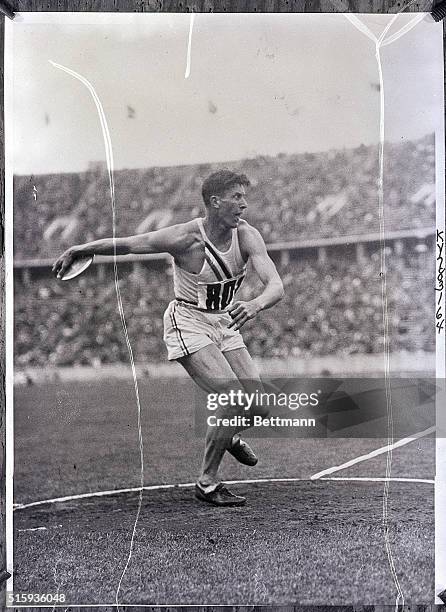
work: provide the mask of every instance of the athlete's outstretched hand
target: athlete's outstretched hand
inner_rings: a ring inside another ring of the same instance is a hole
[[[233,327],[237,330],[241,328],[246,322],[254,317],[258,312],[258,307],[251,301],[246,302],[244,301],[236,301],[229,307],[227,311],[230,315],[233,320],[229,325],[229,328]]]
[[[76,247],[71,247],[64,252],[55,262],[52,268],[53,272],[57,278],[62,278],[65,272],[69,267],[80,255],[76,249]]]

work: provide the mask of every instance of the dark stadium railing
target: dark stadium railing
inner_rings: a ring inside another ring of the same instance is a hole
[[[387,244],[389,244],[410,239],[414,239],[422,242],[428,240],[433,242],[435,235],[435,228],[423,228],[386,232],[383,237],[379,233],[372,233],[361,235],[355,235],[338,237],[291,241],[268,244],[267,247],[268,251],[276,253],[302,250],[326,248],[340,246],[365,244],[368,243],[380,243],[383,238]],[[168,254],[133,254],[131,255],[119,255],[115,258],[117,262],[127,263],[157,261],[168,261]],[[49,258],[37,259],[14,260],[14,268],[17,269],[47,268],[53,266],[54,260]],[[108,264],[112,262],[113,258],[102,256],[96,256],[94,263],[99,264]]]

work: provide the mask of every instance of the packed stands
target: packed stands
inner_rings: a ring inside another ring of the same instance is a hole
[[[355,149],[258,158],[225,164],[201,165],[141,170],[118,170],[115,176],[117,235],[127,235],[186,220],[204,214],[200,192],[202,180],[213,170],[222,165],[246,173],[253,183],[248,195],[249,209],[246,216],[261,232],[267,242],[361,234],[379,231],[377,191],[378,171],[378,147],[363,145]],[[15,258],[21,259],[53,257],[72,244],[108,236],[112,234],[112,216],[108,178],[104,165],[96,164],[87,172],[75,174],[16,176],[14,182],[15,232]],[[427,136],[417,142],[386,143],[385,166],[385,193],[386,229],[391,230],[435,226],[435,157],[433,136]]]
[[[285,298],[277,306],[260,314],[255,320],[245,325],[243,334],[249,350],[255,357],[301,357],[305,359],[320,355],[381,352],[383,348],[383,334],[380,265],[379,251],[371,255],[366,263],[357,263],[349,257],[336,257],[323,264],[313,260],[292,260],[286,265],[278,265],[285,287]],[[98,266],[92,266],[84,275],[68,283],[58,282],[48,274],[42,278],[25,281],[17,274],[15,297],[15,355],[17,366],[80,365],[96,365],[129,361],[119,316],[111,265],[107,267],[104,278],[98,279]],[[387,256],[387,287],[390,351],[434,350],[434,290],[432,282],[434,258],[432,252],[408,251],[400,256],[390,251]],[[130,339],[136,362],[155,362],[166,359],[166,352],[162,338],[162,314],[172,296],[170,268],[138,265],[134,270],[128,266],[120,269],[120,286]],[[252,280],[242,288],[242,297],[248,298],[256,294],[257,283]]]

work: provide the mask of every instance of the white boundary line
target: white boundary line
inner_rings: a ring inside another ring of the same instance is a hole
[[[401,447],[415,440],[435,432],[436,428],[437,427],[433,426],[429,428],[414,434],[410,437],[404,438],[396,442],[377,449],[371,452],[348,461],[338,466],[334,466],[326,469],[311,476],[311,480],[315,480],[319,479],[323,476],[345,469],[354,465],[388,452],[390,450]],[[393,480],[391,477],[387,480]]]
[[[97,497],[113,496],[128,493],[136,493],[141,491],[141,487],[134,487],[134,488],[100,491],[95,492],[41,500],[24,504],[14,504],[14,511],[24,510],[33,507],[50,504],[61,503],[84,499],[91,499]],[[321,478],[321,480],[328,481],[347,481],[370,482],[382,482],[387,481],[398,482],[417,483],[434,484],[434,480],[410,478],[406,478],[362,477],[339,478],[334,477],[330,478]],[[314,478],[274,478],[252,479],[224,481],[228,485],[238,484],[288,483],[301,482],[311,482]],[[195,486],[195,482],[187,483],[151,485],[142,487],[142,491],[170,490],[174,489],[191,488]]]
[[[435,480],[425,479],[412,478],[396,477],[351,477],[324,477],[319,480],[330,481],[348,481],[371,482],[403,482],[416,483],[435,484]]]

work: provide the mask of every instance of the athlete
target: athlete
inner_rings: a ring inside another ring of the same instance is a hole
[[[240,218],[247,208],[246,189],[250,184],[247,176],[224,169],[211,174],[203,183],[202,192],[205,208],[205,217],[143,234],[119,238],[107,238],[71,247],[60,256],[53,266],[53,271],[60,279],[76,258],[91,255],[115,255],[133,254],[168,253],[173,257],[175,299],[169,305],[164,316],[164,338],[168,352],[168,359],[178,361],[198,385],[208,393],[224,393],[235,392],[254,393],[263,389],[257,369],[245,345],[239,329],[261,311],[274,305],[283,297],[283,285],[274,264],[268,255],[265,244],[258,230]],[[208,427],[201,470],[195,489],[197,499],[219,506],[243,505],[246,499],[229,491],[218,479],[218,470],[226,450],[244,465],[255,465],[258,459],[248,444],[240,438],[239,433],[244,427],[219,424]],[[236,293],[245,277],[248,260],[263,282],[263,291],[254,299],[247,301],[236,300]],[[245,406],[240,402],[236,405],[221,406],[214,412],[217,423],[234,416],[246,415]],[[250,407],[249,416],[263,413],[261,407]]]

